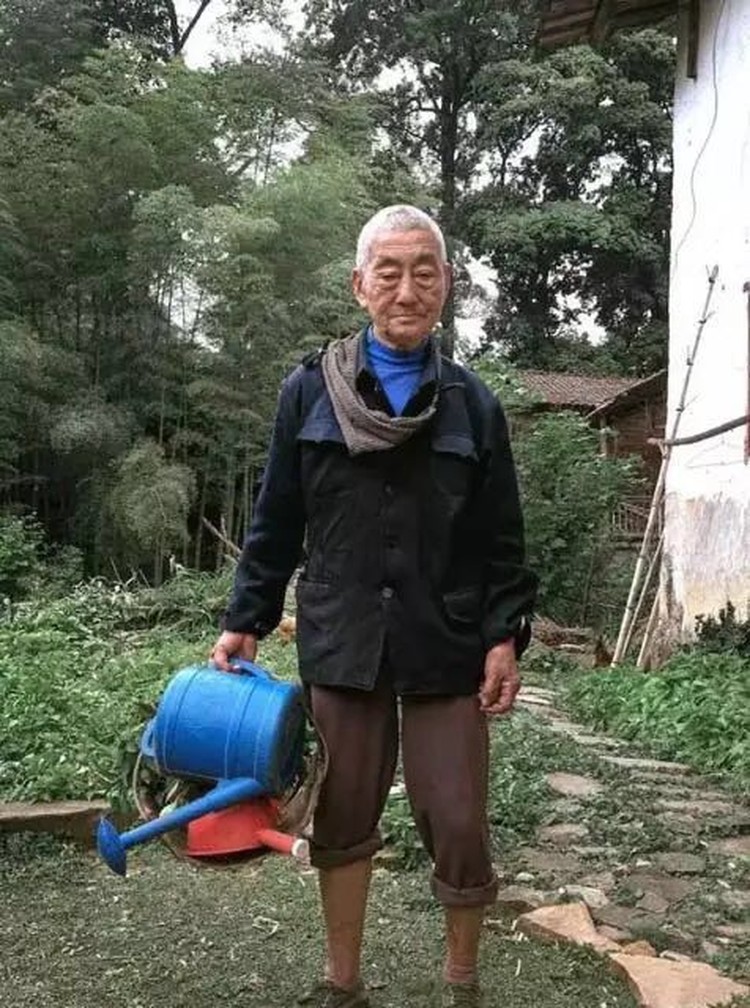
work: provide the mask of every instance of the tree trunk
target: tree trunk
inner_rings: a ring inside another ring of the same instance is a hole
[[[456,160],[458,137],[458,111],[455,93],[454,73],[452,67],[445,67],[443,75],[439,122],[440,134],[440,182],[441,204],[440,222],[447,242],[449,260],[451,259],[457,197]],[[455,322],[456,310],[455,287],[451,285],[442,314],[442,323],[441,350],[448,357],[453,359],[456,339]]]
[[[197,517],[198,521],[195,539],[194,566],[196,570],[200,570],[202,561],[203,521],[205,516],[207,492],[209,463],[206,459],[204,469]]]

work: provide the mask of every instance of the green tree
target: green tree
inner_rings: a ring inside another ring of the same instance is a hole
[[[115,528],[124,541],[126,554],[137,564],[153,558],[154,580],[158,585],[162,580],[164,559],[172,552],[179,549],[188,537],[187,521],[195,494],[195,478],[191,470],[180,464],[168,462],[159,446],[152,441],[144,440],[134,446],[117,464],[116,475],[110,498],[110,509]]]
[[[664,365],[666,337],[671,166],[671,95],[674,54],[672,38],[657,30],[617,35],[603,53],[584,47],[563,50],[537,62],[521,58],[486,68],[484,76],[486,103],[478,113],[477,143],[488,153],[483,165],[489,180],[463,204],[466,235],[475,254],[487,256],[497,271],[501,296],[487,331],[491,340],[502,342],[513,359],[523,366],[554,368],[574,356],[577,333],[588,314],[606,332],[606,355],[599,354],[598,369],[645,374]]]
[[[183,16],[174,0],[98,0],[94,4],[83,0],[5,0],[0,9],[0,112],[24,107],[46,87],[56,86],[80,70],[86,57],[118,40],[126,40],[143,45],[151,56],[164,60],[181,56],[193,32],[216,0],[194,0]],[[235,19],[244,23],[264,21],[280,24],[281,6],[277,0],[233,0],[228,9]]]
[[[22,240],[15,221],[3,201],[0,200],[0,319],[10,314],[14,308],[17,296],[15,284],[15,278],[22,253]]]
[[[307,15],[320,51],[329,62],[343,72],[350,88],[374,87],[385,69],[396,82],[380,91],[383,124],[394,149],[414,163],[433,185],[432,203],[450,240],[463,238],[456,216],[461,198],[469,190],[482,154],[476,143],[475,112],[483,90],[482,79],[487,67],[529,50],[535,25],[535,4],[471,0],[459,4],[444,0],[307,0]],[[447,332],[446,349],[452,350],[455,304],[450,297],[443,318]]]
[[[44,538],[42,528],[32,517],[0,513],[0,603],[5,603],[6,599],[15,600],[24,596],[40,568],[40,559],[39,552]]]

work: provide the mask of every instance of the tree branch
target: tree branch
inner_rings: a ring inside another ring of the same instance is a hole
[[[241,549],[224,535],[204,516],[201,521],[207,529],[223,544],[228,554],[234,558],[239,558],[241,554]]]
[[[201,0],[197,9],[191,20],[179,39],[174,55],[180,55],[194,29],[202,17],[212,0]]]
[[[663,447],[674,447],[695,444],[719,435],[733,430],[750,422],[750,414],[749,414],[724,423],[697,434],[671,440],[664,440],[656,438],[649,438],[648,443]]]

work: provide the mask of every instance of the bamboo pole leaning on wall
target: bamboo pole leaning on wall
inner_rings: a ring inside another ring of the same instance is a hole
[[[666,479],[672,449],[668,443],[676,439],[686,406],[687,395],[697,354],[710,313],[710,308],[718,276],[718,266],[714,266],[708,276],[708,288],[702,313],[699,319],[693,346],[688,356],[681,393],[671,431],[664,448],[658,478],[653,493],[647,524],[637,561],[611,665],[617,666],[624,659],[631,640],[636,611],[636,606],[645,573],[651,562],[651,548],[653,536],[658,524],[659,514],[664,502]]]

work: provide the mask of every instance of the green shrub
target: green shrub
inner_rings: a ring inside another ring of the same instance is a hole
[[[11,628],[0,632],[0,688],[4,699],[0,710],[0,800],[41,800],[106,797],[118,805],[126,804],[126,786],[120,777],[123,755],[135,744],[144,721],[170,675],[179,667],[204,657],[206,644],[190,643],[166,631],[153,631],[136,645],[120,636],[90,633],[83,623],[77,631],[40,627],[36,630]]]
[[[562,623],[590,622],[600,626],[612,620],[610,610],[620,612],[627,594],[627,580],[615,564],[611,520],[616,504],[637,485],[634,462],[601,456],[596,433],[583,418],[571,413],[544,414],[519,427],[514,446],[523,496],[529,564],[540,574],[539,611]]]
[[[170,676],[182,666],[204,661],[217,633],[217,622],[230,590],[231,576],[228,571],[219,575],[180,574],[158,590],[94,581],[78,585],[67,597],[40,604],[38,600],[19,603],[12,622],[0,624],[0,800],[43,800],[105,797],[118,807],[128,806],[129,773],[144,725]],[[296,675],[296,648],[273,637],[262,643],[258,662],[288,679]]]
[[[0,514],[0,599],[6,597],[12,600],[16,600],[28,594],[40,569],[39,551],[44,538],[43,530],[34,517],[26,515]]]
[[[568,702],[573,713],[594,726],[638,742],[658,755],[685,761],[704,771],[721,773],[742,787],[750,784],[750,661],[737,654],[696,651],[677,655],[660,671],[648,674],[625,667],[584,674],[569,686]]]
[[[750,659],[750,617],[744,620],[738,619],[736,609],[732,603],[728,602],[726,608],[719,612],[718,617],[710,616],[699,616],[696,621],[696,631],[699,649],[712,653],[731,652]]]
[[[538,611],[563,624],[587,624],[603,631],[617,631],[632,575],[632,557],[619,555],[613,545],[612,516],[618,503],[639,489],[639,460],[602,456],[599,434],[584,417],[572,412],[539,413],[538,400],[525,389],[518,372],[496,353],[489,352],[474,362],[475,369],[501,399],[507,413],[523,499],[528,563],[540,576]]]
[[[189,572],[180,573],[159,588],[148,588],[133,582],[113,583],[100,579],[93,579],[74,586],[65,597],[42,602],[35,597],[16,607],[14,621],[17,631],[54,628],[75,635],[82,627],[90,634],[145,630],[159,626],[188,633],[218,625],[218,619],[226,604],[231,585],[231,575],[228,571],[218,575]]]

